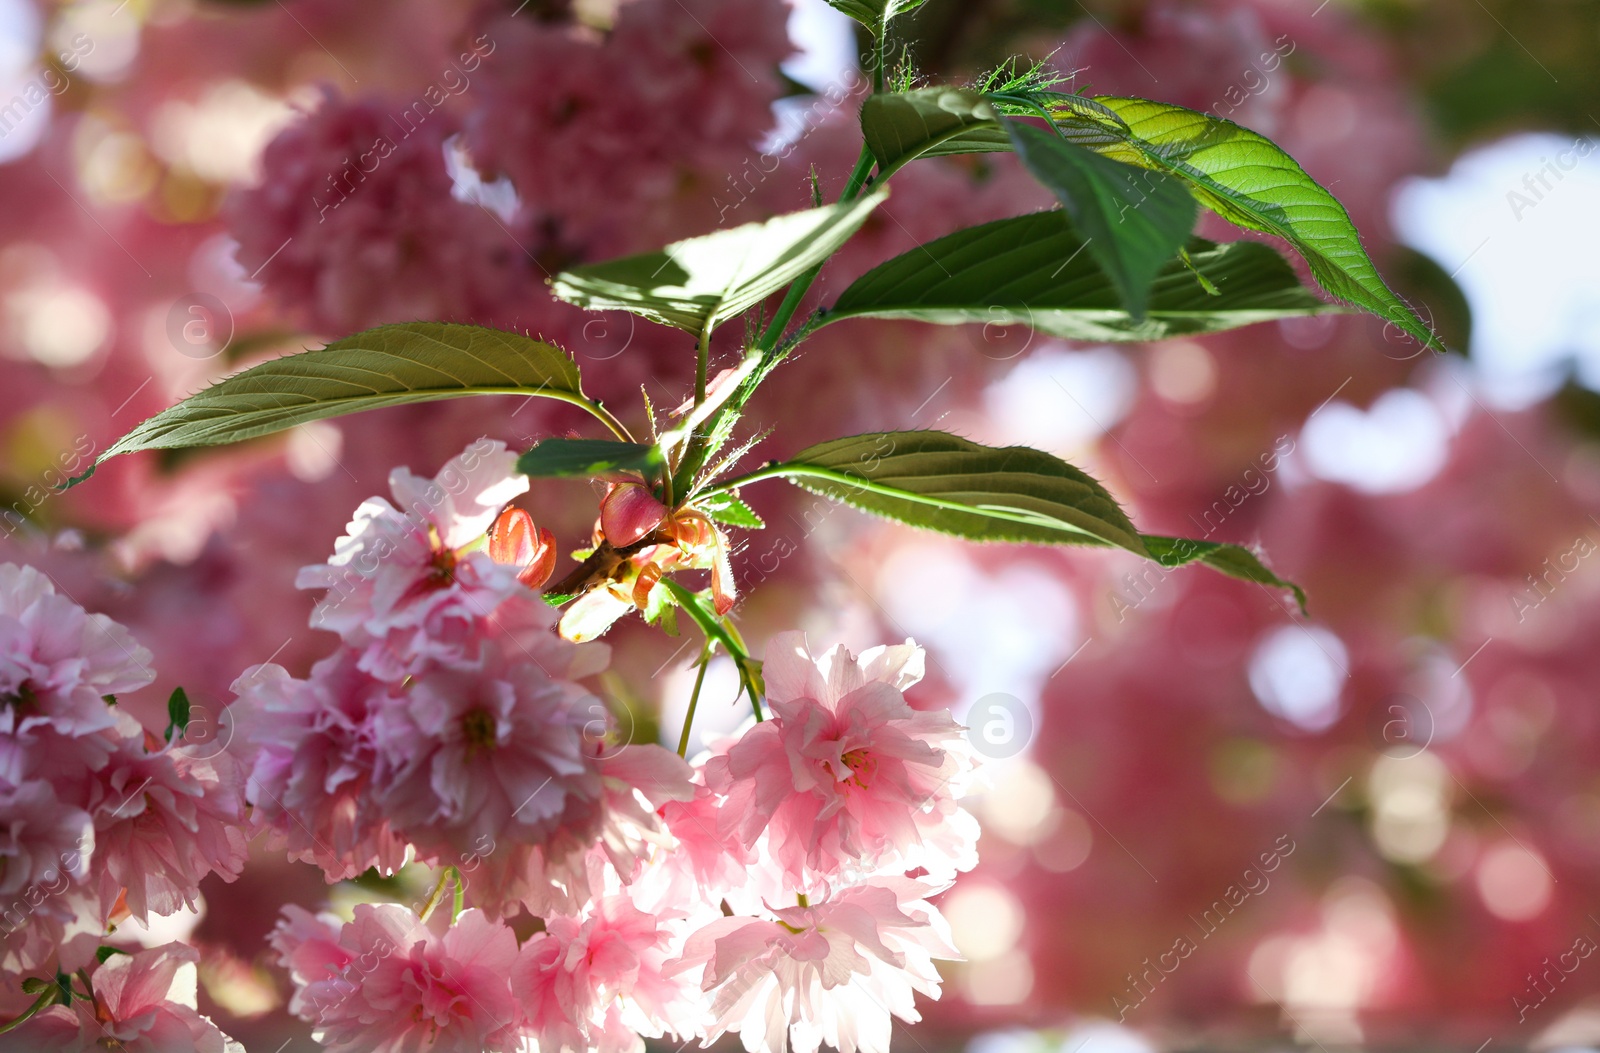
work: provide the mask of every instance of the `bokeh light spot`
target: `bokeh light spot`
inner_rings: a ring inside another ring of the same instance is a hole
[[[1476,881],[1479,893],[1487,909],[1497,917],[1509,921],[1525,921],[1537,916],[1549,905],[1553,891],[1551,876],[1542,858],[1532,850],[1510,841],[1499,843],[1486,850],[1477,868]]]
[[[1348,657],[1344,646],[1336,635],[1320,627],[1294,625],[1275,630],[1260,643],[1250,661],[1249,682],[1258,700],[1268,712],[1306,731],[1316,732],[1326,729],[1338,719],[1340,694],[1347,675]]]
[[[969,883],[960,885],[943,901],[942,908],[950,924],[955,944],[967,959],[974,962],[990,961],[999,958],[1014,948],[1023,929],[1024,913],[1020,902],[1009,891],[994,885]]]

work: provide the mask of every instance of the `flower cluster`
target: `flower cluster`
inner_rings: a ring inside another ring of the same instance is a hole
[[[133,1053],[245,1053],[244,1048],[196,1011],[198,951],[175,943],[136,952],[113,954],[89,978],[93,986],[66,1006],[52,1005],[29,1019],[22,1031],[0,1037],[0,1050],[33,1053],[39,1050],[81,1053],[110,1049]]]
[[[130,918],[140,922],[200,906],[199,881],[213,872],[228,881],[238,876],[245,862],[243,771],[234,759],[211,744],[184,744],[179,727],[158,738],[116,704],[116,695],[144,687],[154,679],[149,654],[123,626],[58,594],[50,578],[33,567],[0,564],[0,970],[7,988],[38,994],[37,984],[98,965],[96,950],[107,931]],[[14,1037],[25,1048],[90,1049],[102,1040],[125,1049],[223,1049],[226,1038],[187,1003],[167,1001],[175,969],[194,952],[174,945],[131,957],[117,955],[94,971],[92,991],[81,991],[35,1016]]]
[[[603,36],[579,25],[542,22],[502,11],[486,19],[482,29],[503,51],[484,64],[480,95],[466,122],[472,157],[488,171],[508,177],[538,227],[559,231],[561,241],[589,254],[626,251],[718,221],[716,196],[729,197],[734,174],[747,164],[773,123],[771,105],[784,91],[776,68],[794,49],[785,30],[787,11],[778,0],[634,0],[618,6],[614,25]],[[641,122],[640,112],[663,116]]]
[[[942,918],[928,901],[976,863],[977,822],[958,806],[975,765],[962,730],[946,712],[917,711],[902,693],[922,677],[922,652],[912,644],[869,649],[857,658],[840,647],[812,657],[801,634],[780,635],[769,645],[763,666],[772,718],[715,747],[696,772],[705,795],[689,808],[667,812],[669,824],[687,850],[667,859],[661,877],[671,888],[696,881],[705,902],[729,904],[732,915],[694,918],[673,970],[688,970],[711,1001],[705,1039],[738,1030],[748,1051],[795,1049],[810,1053],[823,1041],[844,1053],[888,1051],[891,1015],[915,1022],[913,991],[937,998],[939,979],[930,960],[957,957]]]
[[[500,218],[489,210],[451,196],[450,145],[457,129],[447,111],[423,120],[397,100],[341,100],[325,89],[316,107],[267,146],[261,163],[270,177],[257,187],[239,191],[228,206],[242,266],[251,271],[273,264],[266,276],[276,297],[315,327],[338,334],[366,323],[431,317],[483,321],[517,302],[532,279],[532,265]],[[431,251],[419,254],[415,247],[426,244]]]
[[[784,93],[777,66],[792,51],[780,0],[629,0],[607,34],[564,20],[540,20],[517,8],[481,7],[468,44],[451,57],[451,83],[411,96],[341,98],[325,86],[304,115],[263,150],[259,184],[234,190],[224,213],[245,272],[257,272],[284,311],[323,331],[339,335],[368,325],[425,318],[552,328],[569,324],[529,287],[574,259],[624,251],[718,221],[716,197],[732,197],[733,174],[746,167],[773,124],[771,104]],[[640,122],[642,111],[671,117]]]
[[[604,736],[606,704],[575,681],[605,665],[605,647],[568,645],[549,632],[555,616],[525,583],[550,546],[523,511],[504,507],[529,486],[504,444],[481,439],[428,480],[398,468],[390,477],[393,502],[377,497],[363,503],[327,563],[302,570],[299,585],[326,590],[312,613],[312,625],[339,633],[341,646],[300,680],[274,665],[252,667],[237,680],[240,734],[252,752],[251,826],[337,881],[373,868],[391,874],[409,860],[468,870],[492,915],[582,901],[589,878],[581,856],[591,843],[636,847],[656,833],[655,806],[690,794],[688,765],[658,746],[614,746]]]
[[[902,693],[921,677],[921,651],[911,644],[813,657],[798,633],[775,639],[765,662],[769,715],[690,764],[660,746],[617,744],[593,733],[604,704],[577,682],[603,665],[605,645],[567,643],[551,632],[556,617],[530,587],[550,576],[550,539],[523,510],[504,507],[528,488],[503,444],[480,439],[429,481],[399,469],[390,478],[393,499],[365,501],[328,562],[302,571],[301,586],[326,589],[312,619],[341,635],[340,647],[301,680],[272,665],[249,669],[237,683],[240,736],[252,752],[250,825],[335,880],[421,862],[441,871],[426,904],[362,904],[349,919],[289,908],[271,940],[296,989],[290,1007],[332,1051],[469,1050],[640,1051],[643,1036],[709,1040],[737,1030],[750,1050],[887,1050],[891,1014],[915,1021],[914,992],[939,993],[931,959],[956,957],[941,917],[928,901],[975,863],[976,824],[957,804],[974,766],[960,727],[946,714],[914,711]],[[540,918],[532,936],[517,919]]]

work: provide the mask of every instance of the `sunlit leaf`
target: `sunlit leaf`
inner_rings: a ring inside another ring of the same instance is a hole
[[[1114,112],[1123,124],[1058,113],[1063,132],[1075,142],[1106,157],[1183,180],[1202,204],[1238,225],[1284,238],[1304,257],[1317,281],[1329,294],[1381,316],[1426,346],[1443,350],[1443,345],[1409,307],[1386,286],[1367,253],[1346,210],[1331,193],[1316,183],[1286,152],[1266,138],[1229,121],[1168,104],[1141,99],[1101,96],[1093,100]]]
[[[1137,532],[1113,497],[1094,478],[1050,454],[1024,447],[989,448],[941,431],[870,433],[839,439],[805,449],[792,458],[759,473],[782,477],[813,492],[904,523],[976,540],[1054,543],[1110,543],[1146,555]]]
[[[1011,150],[1010,139],[1000,127],[995,108],[977,92],[955,87],[932,87],[904,93],[880,93],[869,96],[862,105],[861,124],[865,143],[873,154],[883,179],[911,160],[918,157]]]
[[[1316,183],[1292,157],[1267,138],[1224,119],[1166,103],[1118,96],[1085,97],[1056,94],[1047,107],[1067,139],[1106,157],[1183,180],[1200,203],[1238,225],[1284,238],[1305,258],[1321,288],[1337,298],[1378,315],[1429,348],[1446,349],[1430,327],[1386,285],[1366,251],[1346,210],[1331,193]],[[960,128],[950,133],[953,116],[928,121],[926,156],[940,152],[939,133],[951,134],[949,153],[1008,149],[997,134],[998,122],[985,122],[976,106],[967,101],[954,106],[967,112]],[[925,100],[916,104],[870,101],[885,112],[875,120],[888,144],[903,143],[895,166],[910,160],[918,143],[911,117],[935,104]],[[931,100],[953,89],[924,89]]]
[[[778,476],[816,494],[898,522],[974,540],[1120,547],[1172,568],[1199,561],[1225,574],[1270,587],[1291,590],[1304,611],[1306,597],[1299,587],[1276,576],[1249,550],[1236,545],[1139,534],[1113,497],[1094,478],[1051,454],[1024,447],[989,448],[940,431],[865,433],[806,448],[788,460],[751,473],[743,482]]]
[[[1292,591],[1302,614],[1307,610],[1306,594],[1299,585],[1280,578],[1264,565],[1256,554],[1239,545],[1151,535],[1141,535],[1150,554],[1162,566],[1173,568],[1199,562],[1230,576],[1269,587]]]
[[[1197,215],[1195,200],[1178,180],[1115,161],[1033,126],[1010,120],[1004,122],[1017,152],[1030,172],[1059,198],[1086,240],[1087,248],[1118,292],[1121,303],[1136,322],[1143,320],[1155,277],[1188,241]]]
[[[715,493],[695,500],[694,505],[712,519],[722,524],[749,529],[761,529],[765,527],[764,521],[744,502],[730,493]]]
[[[850,16],[876,33],[888,22],[898,16],[919,8],[927,0],[826,0],[832,7]]]
[[[1048,211],[967,228],[889,260],[851,283],[824,318],[828,321],[857,316],[918,320],[940,324],[1025,325],[1047,334],[1081,340],[1154,340],[1176,335],[1212,332],[1264,321],[1341,310],[1312,296],[1274,249],[1254,241],[1218,245],[1196,237],[1186,246],[1192,270],[1177,258],[1168,261],[1155,278],[1145,319],[1136,323],[1122,306],[1119,294],[1062,211]],[[1215,286],[1217,295],[1209,294],[1196,274]]]
[[[226,378],[138,425],[103,453],[95,465],[125,453],[234,443],[313,421],[371,409],[473,395],[506,394],[556,399],[595,410],[582,393],[577,366],[563,350],[518,334],[469,325],[419,322],[384,326],[353,335],[318,349],[275,359]]]
[[[699,335],[755,306],[828,257],[856,231],[887,194],[885,187],[854,201],[793,213],[668,245],[660,251],[577,268],[557,275],[552,286],[556,296],[590,310],[625,310]]]

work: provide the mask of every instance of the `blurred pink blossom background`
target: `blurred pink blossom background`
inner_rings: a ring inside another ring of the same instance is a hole
[[[1369,317],[1329,316],[1126,348],[1071,345],[1022,330],[855,320],[826,329],[752,406],[750,419],[779,429],[757,455],[772,458],[851,430],[938,427],[987,442],[1035,444],[1095,472],[1147,530],[1256,544],[1312,597],[1309,619],[1263,588],[1197,571],[1165,571],[1097,550],[967,547],[782,493],[749,493],[768,530],[734,533],[733,573],[752,645],[790,626],[855,649],[910,636],[929,649],[918,709],[948,706],[987,743],[978,868],[941,901],[964,963],[940,963],[946,994],[893,1039],[902,1048],[1172,1048],[1260,1041],[1600,1046],[1600,937],[1600,539],[1600,449],[1560,408],[1586,390],[1496,370],[1490,357],[1422,355]],[[555,302],[545,280],[561,269],[808,205],[811,173],[836,192],[854,159],[855,109],[864,90],[846,24],[811,0],[592,0],[588,2],[7,0],[0,9],[10,87],[0,91],[0,560],[38,566],[60,596],[124,624],[150,674],[103,672],[126,717],[160,727],[169,691],[182,684],[214,746],[192,761],[234,780],[235,693],[278,720],[297,720],[296,692],[333,691],[356,729],[399,625],[372,609],[334,611],[362,658],[337,657],[296,574],[327,559],[353,508],[387,489],[396,465],[425,480],[484,435],[514,451],[580,425],[572,411],[506,400],[386,409],[232,447],[118,459],[66,494],[55,490],[137,422],[237,368],[386,322],[431,318],[514,328],[568,348],[608,406],[677,405],[693,385],[693,341]],[[1460,158],[1434,127],[1390,37],[1353,5],[1289,0],[1151,0],[1064,27],[1019,13],[1006,39],[1096,93],[1145,95],[1220,114],[1275,138],[1346,205],[1386,274],[1437,233],[1409,231]],[[330,896],[314,846],[296,844],[286,810],[324,808],[283,769],[281,815],[256,802],[255,819],[303,861],[230,839],[198,902],[137,936],[152,948],[119,969],[177,969],[174,939],[198,945],[200,1006],[249,1049],[312,1048],[273,948],[276,904],[297,904],[296,924],[346,954],[379,927],[414,924],[371,907],[338,932],[313,915]],[[817,303],[887,256],[956,229],[1050,204],[1008,157],[920,161],[816,286]],[[636,744],[676,735],[696,653],[636,624],[618,624],[605,683]],[[795,836],[777,858],[803,876],[816,815],[777,798],[758,773],[801,746],[772,734],[733,749],[710,775],[750,795],[752,814]],[[538,480],[522,502],[567,551],[588,540],[595,497],[573,482]],[[468,852],[483,828],[446,822],[416,784],[396,789],[389,821],[428,827],[439,852]],[[1481,267],[1542,267],[1494,234],[1473,253],[1443,259],[1485,320]],[[697,743],[738,726],[734,669],[713,664]],[[541,940],[648,942],[619,914]],[[122,874],[135,918],[172,891]],[[406,717],[424,727],[453,696],[444,683]],[[378,822],[355,838],[375,861],[395,848]],[[1581,186],[1526,215],[1556,228]],[[571,794],[601,823],[603,788],[574,782]],[[713,344],[714,367],[736,361],[737,336]],[[879,890],[876,916],[892,920],[900,893]],[[479,948],[483,969],[502,970],[503,948]],[[235,687],[240,670],[270,664],[279,670]],[[294,756],[307,772],[351,758]],[[466,953],[425,932],[426,954]],[[485,557],[483,589],[505,584]],[[1244,237],[1211,220],[1205,237]]]

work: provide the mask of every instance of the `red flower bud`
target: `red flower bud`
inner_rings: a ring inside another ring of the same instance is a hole
[[[615,547],[624,548],[641,540],[658,528],[667,518],[668,510],[643,483],[627,482],[612,485],[601,504],[600,513],[601,528],[605,538]]]
[[[507,508],[500,514],[489,533],[488,552],[495,562],[520,568],[517,576],[523,584],[536,589],[542,587],[552,575],[557,557],[554,534],[546,528],[537,528],[528,512],[519,508]]]

